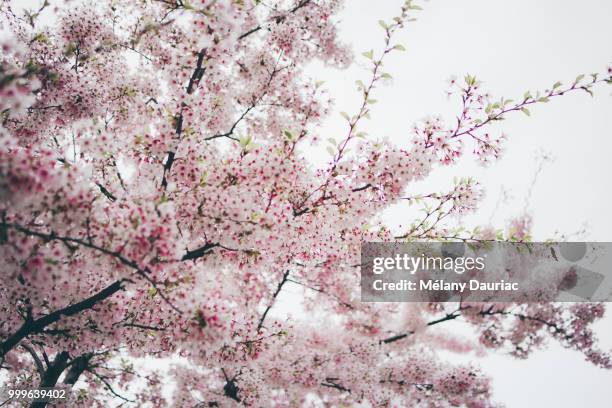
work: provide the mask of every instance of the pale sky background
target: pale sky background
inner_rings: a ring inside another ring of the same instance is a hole
[[[372,119],[363,128],[373,137],[388,137],[399,144],[408,143],[411,123],[437,113],[451,121],[459,110],[457,101],[445,97],[446,81],[451,75],[462,76],[467,73],[476,75],[494,95],[517,99],[526,91],[548,88],[557,80],[571,82],[578,74],[602,71],[612,60],[612,0],[561,1],[557,0],[433,0],[417,2],[425,9],[418,16],[419,20],[406,27],[396,38],[408,51],[392,55],[384,64],[394,78],[390,85],[376,91]],[[507,152],[501,161],[486,168],[472,164],[470,156],[457,166],[436,171],[433,177],[415,187],[415,191],[442,191],[451,185],[453,176],[473,176],[484,184],[488,194],[479,212],[465,221],[469,225],[487,223],[503,187],[513,198],[499,208],[492,220],[494,226],[503,227],[509,218],[522,212],[530,185],[539,166],[534,157],[542,150],[553,155],[554,161],[545,164],[534,187],[528,210],[534,217],[534,240],[552,238],[557,232],[570,234],[587,226],[587,234],[579,240],[612,241],[612,219],[610,215],[612,162],[612,86],[598,88],[594,99],[584,93],[567,95],[532,109],[532,117],[517,113],[495,127],[508,134]],[[593,367],[577,352],[566,350],[553,343],[524,361],[493,354],[476,362],[494,378],[494,398],[510,408],[537,407],[609,407],[612,399],[612,372]],[[380,50],[383,35],[378,19],[389,21],[396,14],[403,1],[389,0],[379,1],[349,0],[341,18],[342,37],[353,46],[356,56],[369,49]],[[367,78],[367,72],[358,66],[340,72],[316,63],[308,73],[324,81],[336,101],[335,113],[325,123],[322,139],[345,135],[345,125],[337,112],[356,112],[359,99],[354,80]],[[608,317],[596,326],[604,349],[612,349],[612,317]],[[412,213],[402,207],[388,212],[384,218],[390,225],[405,224]],[[293,296],[299,296],[300,290],[292,287],[283,299],[288,308]],[[448,356],[451,360],[464,361],[460,356]]]
[[[577,2],[562,0],[434,0],[417,2],[425,9],[418,13],[419,20],[409,25],[396,38],[408,51],[389,56],[384,69],[395,77],[388,86],[378,89],[374,98],[380,102],[373,107],[372,118],[363,128],[373,137],[388,137],[399,145],[409,143],[411,124],[429,115],[440,114],[452,121],[458,109],[457,101],[445,97],[446,81],[451,75],[462,76],[467,73],[476,75],[494,95],[517,99],[527,90],[545,89],[558,80],[569,82],[579,74],[601,71],[612,61],[612,0],[584,0]],[[497,129],[508,134],[507,152],[501,161],[485,169],[472,163],[469,157],[457,166],[438,170],[426,182],[415,186],[415,191],[443,191],[450,186],[454,175],[476,177],[488,190],[479,212],[465,221],[470,225],[486,223],[490,218],[503,187],[512,198],[499,208],[492,220],[494,225],[503,227],[509,217],[522,212],[529,187],[539,164],[534,160],[538,151],[545,150],[556,159],[544,166],[533,191],[528,211],[534,216],[534,239],[547,239],[559,232],[572,233],[587,226],[586,240],[612,242],[612,218],[609,212],[611,194],[609,177],[612,173],[612,87],[601,86],[593,99],[584,92],[568,95],[532,109],[532,118],[517,113],[498,125]],[[585,362],[579,353],[563,349],[553,342],[524,362],[493,354],[476,362],[494,379],[494,398],[510,408],[537,407],[608,407],[612,398],[612,372],[599,369]],[[380,50],[383,36],[378,20],[391,20],[403,2],[399,0],[348,0],[340,25],[342,37],[354,48],[356,56],[369,49]],[[359,64],[341,72],[315,63],[307,72],[324,81],[336,101],[335,113],[325,122],[322,138],[345,135],[345,125],[337,112],[355,112],[360,101],[354,80],[366,79],[368,74]],[[273,309],[273,314],[301,313],[295,305],[302,292],[296,286],[287,286]],[[413,212],[399,207],[384,216],[389,225],[406,224]],[[597,325],[604,349],[612,349],[612,317]],[[459,322],[451,322],[444,328],[461,330]],[[329,157],[321,145],[322,156],[314,161],[324,160]],[[444,356],[459,363],[467,358]]]

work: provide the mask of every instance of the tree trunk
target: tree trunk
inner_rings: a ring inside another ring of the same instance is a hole
[[[54,387],[57,383],[60,376],[67,366],[69,355],[68,353],[64,351],[57,354],[54,360],[49,365],[42,378],[39,388],[43,388]],[[34,401],[30,406],[30,408],[43,408],[47,406],[47,402],[43,401]]]

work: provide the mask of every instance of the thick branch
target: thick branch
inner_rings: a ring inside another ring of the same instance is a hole
[[[64,351],[57,354],[54,360],[50,364],[47,369],[40,383],[39,388],[55,387],[59,378],[67,366],[69,355],[68,353]],[[43,408],[47,406],[47,401],[37,401],[31,403],[30,408]]]
[[[60,320],[62,316],[72,316],[86,310],[90,309],[95,305],[111,296],[118,291],[123,289],[123,281],[119,279],[95,294],[79,302],[64,308],[55,311],[38,319],[28,320],[13,334],[3,341],[0,345],[0,357],[3,356],[25,338],[30,335],[42,332],[44,328]]]
[[[194,89],[194,85],[197,85],[201,79],[206,69],[202,67],[206,53],[206,49],[202,49],[198,54],[197,63],[196,61],[196,66],[189,81],[188,85],[186,89],[187,94],[191,94]]]
[[[64,384],[73,385],[77,382],[80,376],[89,366],[89,362],[94,355],[91,353],[86,353],[74,359],[73,359],[69,366],[69,369],[63,381]]]
[[[239,403],[242,402],[238,395],[240,390],[236,383],[236,379],[237,375],[231,378],[230,379],[223,368],[222,371],[226,382],[223,388],[224,394],[227,397]]]
[[[206,244],[196,249],[189,251],[189,249],[181,259],[181,261],[195,260],[204,256],[211,252],[213,248],[220,246],[220,243],[206,243]]]
[[[135,270],[137,274],[149,282],[155,288],[162,299],[172,308],[179,313],[182,313],[181,310],[174,306],[170,301],[158,288],[158,283],[148,275],[152,272],[147,268],[141,269],[137,262],[129,259],[124,256],[118,251],[112,251],[101,246],[94,244],[91,239],[85,240],[83,239],[57,235],[54,231],[46,233],[30,229],[17,224],[8,224],[3,222],[0,226],[0,229],[5,228],[12,228],[25,234],[35,236],[47,241],[57,240],[67,244],[77,244],[100,252],[115,258],[121,263]]]

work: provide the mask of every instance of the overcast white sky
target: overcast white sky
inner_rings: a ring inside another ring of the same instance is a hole
[[[408,143],[410,124],[429,115],[440,114],[452,120],[457,111],[456,101],[448,100],[444,93],[447,79],[452,75],[475,74],[496,95],[517,99],[527,90],[545,89],[558,80],[571,82],[578,74],[602,71],[612,60],[612,0],[584,0],[577,2],[561,0],[433,0],[419,2],[424,8],[416,22],[406,28],[397,38],[408,50],[387,59],[385,67],[395,77],[391,85],[377,91],[372,120],[363,128],[374,137],[386,136],[400,144]],[[538,166],[534,159],[540,150],[551,153],[555,160],[542,169],[530,201],[529,210],[534,218],[535,240],[551,238],[557,232],[572,233],[588,225],[585,239],[593,241],[612,241],[612,218],[610,214],[612,162],[612,86],[599,89],[594,99],[583,93],[569,95],[533,109],[531,118],[518,114],[501,123],[498,129],[508,134],[507,153],[501,162],[484,169],[465,160],[458,166],[437,171],[433,178],[414,188],[419,190],[440,191],[451,185],[453,176],[475,176],[486,186],[487,196],[479,212],[468,220],[470,224],[486,223],[491,215],[503,186],[513,198],[500,207],[493,219],[493,225],[503,226],[508,218],[522,211],[530,184]],[[525,362],[492,354],[478,363],[494,377],[495,398],[509,407],[609,407],[612,396],[612,373],[591,366],[577,353],[562,349],[554,343]],[[342,35],[358,54],[369,49],[380,49],[382,37],[378,19],[390,20],[402,4],[400,0],[369,1],[349,0],[341,18]],[[336,111],[355,112],[360,98],[355,89],[355,79],[367,79],[367,73],[357,66],[338,72],[317,64],[309,72],[325,81],[336,101]],[[323,139],[344,134],[344,124],[337,113],[326,122]],[[612,349],[612,319],[608,318],[597,327],[605,349]],[[391,224],[405,223],[410,214],[405,208],[396,208],[384,217]]]

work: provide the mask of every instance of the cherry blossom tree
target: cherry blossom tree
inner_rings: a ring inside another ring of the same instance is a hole
[[[404,49],[393,36],[412,21],[421,7],[409,0],[400,5],[397,17],[380,22],[381,48],[356,57],[338,39],[335,16],[343,4],[338,0],[221,1],[209,0],[129,0],[45,2],[31,11],[5,0],[1,4],[2,23],[0,79],[0,252],[3,265],[0,289],[0,365],[5,386],[41,387],[77,385],[72,406],[107,406],[112,402],[149,406],[382,406],[493,406],[489,378],[474,365],[453,365],[437,357],[436,350],[483,353],[493,349],[522,359],[549,340],[584,354],[587,361],[608,369],[612,364],[608,354],[599,350],[590,324],[604,315],[603,304],[361,303],[359,293],[360,243],[364,241],[491,240],[529,241],[531,219],[520,213],[504,231],[486,225],[467,233],[456,228],[458,218],[476,208],[483,193],[476,179],[457,180],[450,190],[411,197],[405,195],[406,187],[467,154],[486,164],[502,156],[505,136],[494,133],[490,125],[511,115],[530,115],[529,107],[575,92],[592,93],[597,86],[612,82],[612,69],[509,99],[494,97],[471,75],[451,80],[449,93],[458,101],[458,115],[448,122],[438,117],[413,125],[410,144],[400,147],[362,132],[378,88],[392,77],[383,63],[386,56]],[[356,58],[365,58],[369,67],[367,78],[358,82],[359,110],[343,116],[346,133],[320,141],[319,128],[333,101],[323,85],[304,73],[305,66],[314,59],[342,69]],[[374,220],[387,207],[402,202],[426,206],[423,218],[411,220],[402,232]],[[282,320],[271,313],[279,296],[289,285],[303,288],[305,316]],[[476,335],[468,340],[438,329],[451,320],[463,320]],[[328,153],[327,165],[316,169],[307,157],[312,145]]]

